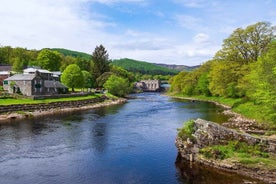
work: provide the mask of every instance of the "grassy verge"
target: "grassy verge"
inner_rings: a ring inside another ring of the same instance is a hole
[[[261,145],[257,145],[251,146],[244,142],[235,141],[231,141],[226,145],[217,145],[206,147],[200,150],[200,152],[205,158],[219,160],[225,160],[231,162],[239,163],[245,165],[249,167],[257,167],[271,170],[275,170],[276,168],[276,158],[274,154],[265,152],[261,150]]]
[[[0,99],[0,105],[4,105],[21,104],[31,104],[46,103],[55,102],[72,101],[83,100],[95,98],[102,96],[102,94],[95,94],[87,96],[73,97],[60,98],[54,99],[49,99],[39,100],[35,100],[24,98],[17,98],[19,99],[10,98]]]
[[[237,98],[230,98],[218,97],[210,96],[212,97],[202,96],[187,96],[179,94],[167,94],[175,97],[190,98],[207,101],[213,101],[232,107],[233,111],[242,115],[247,118],[251,119],[255,119],[258,122],[264,125],[269,129],[271,129],[276,130],[276,113],[271,112],[271,108],[266,105],[260,104],[257,105],[252,102],[245,99]]]

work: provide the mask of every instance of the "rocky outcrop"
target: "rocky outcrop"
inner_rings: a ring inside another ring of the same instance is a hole
[[[240,164],[236,163],[225,162],[222,160],[217,161],[215,160],[209,160],[203,157],[199,152],[200,149],[208,146],[217,145],[223,145],[227,144],[230,140],[237,140],[241,142],[245,142],[250,145],[254,145],[259,144],[264,151],[275,153],[276,151],[275,147],[275,143],[265,139],[254,137],[246,133],[242,133],[235,130],[224,127],[213,122],[207,121],[200,119],[194,120],[194,132],[192,135],[193,138],[187,138],[186,140],[178,136],[175,143],[181,158],[206,165],[221,169],[235,172],[256,178],[260,179],[267,182],[276,181],[276,172],[266,171],[259,171],[259,173],[255,171],[252,172],[252,169],[244,167]]]

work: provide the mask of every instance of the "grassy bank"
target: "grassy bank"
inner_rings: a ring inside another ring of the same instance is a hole
[[[95,98],[102,96],[102,94],[92,94],[87,96],[71,97],[62,98],[50,99],[36,100],[20,97],[22,98],[13,98],[11,97],[0,99],[0,105],[6,105],[23,104],[33,104],[44,103],[57,102],[72,101],[83,100]]]
[[[274,112],[271,112],[271,109],[265,105],[259,104],[255,104],[252,102],[245,99],[237,98],[229,98],[219,97],[209,96],[211,97],[203,96],[187,96],[180,94],[174,94],[170,93],[167,95],[174,97],[184,98],[189,99],[193,99],[206,101],[210,101],[217,102],[224,105],[231,107],[232,111],[240,114],[247,118],[252,119],[254,119],[259,123],[263,125],[268,129],[271,129],[276,130],[276,119],[273,117],[275,116]]]

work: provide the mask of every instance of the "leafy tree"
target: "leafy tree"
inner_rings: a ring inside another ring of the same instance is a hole
[[[82,70],[82,72],[84,83],[83,87],[86,88],[92,88],[93,86],[93,81],[92,76],[88,71],[84,70]]]
[[[23,62],[21,61],[19,57],[15,57],[17,58],[13,58],[13,61],[12,70],[18,72],[22,72],[23,68]]]
[[[3,46],[5,47],[0,47],[0,64],[10,64],[10,59],[12,54],[12,50],[14,50],[9,46]]]
[[[110,70],[110,65],[109,67],[110,62],[108,56],[109,58],[107,51],[103,45],[101,45],[96,47],[92,55],[93,66],[92,73],[94,78],[96,79],[102,75],[103,73],[111,71]]]
[[[104,88],[108,89],[109,92],[114,95],[119,96],[124,96],[130,92],[132,88],[132,87],[129,83],[128,79],[125,79],[121,77],[119,77],[115,75],[111,75],[105,83],[104,86]]]
[[[62,56],[61,64],[60,69],[60,71],[64,71],[67,66],[71,64],[76,64],[76,58],[75,58],[71,56]]]
[[[80,57],[77,57],[75,63],[76,64],[79,66],[81,70],[83,70],[90,71],[91,69],[90,61]]]
[[[60,54],[56,51],[52,51],[47,49],[43,49],[43,50],[39,52],[37,59],[39,66],[45,69],[52,71],[59,71],[61,65],[61,61],[62,59]]]
[[[224,40],[223,45],[221,50],[217,52],[215,56],[215,60],[219,60],[234,61],[238,62],[242,64],[247,64],[254,61],[257,61],[258,57],[266,50],[267,46],[275,37],[273,33],[275,31],[275,27],[272,27],[270,23],[266,22],[259,22],[249,26],[244,29],[240,28],[236,29],[228,38]]]
[[[104,73],[96,79],[96,83],[98,84],[98,87],[103,87],[104,83],[108,80],[108,78],[112,75],[114,74],[111,72],[106,72]]]
[[[190,72],[181,71],[183,72],[181,72],[177,75],[173,77],[169,80],[170,85],[171,83],[170,91],[172,92],[181,93],[184,87],[185,83],[184,78],[185,80],[185,78],[188,74]]]
[[[276,111],[275,113],[276,105],[276,75],[275,71],[276,67],[276,41],[274,41],[268,46],[268,51],[259,58],[257,62],[251,65],[251,71],[249,75],[245,77],[247,80],[248,84],[246,87],[247,95],[255,104],[260,105],[258,104],[263,105],[263,111],[264,111],[266,107],[266,116],[270,119],[276,122]]]
[[[208,73],[206,73],[208,72],[204,73],[199,77],[198,81],[197,86],[196,88],[199,94],[203,94],[207,96],[210,96],[211,94],[210,89],[209,91],[209,86]]]
[[[63,72],[61,78],[61,82],[67,86],[68,87],[72,88],[73,93],[74,92],[74,88],[82,88],[84,84],[84,78],[82,73],[78,65],[74,64],[70,64],[72,65],[67,66],[65,70]]]

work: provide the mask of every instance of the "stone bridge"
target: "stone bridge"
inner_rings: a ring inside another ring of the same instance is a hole
[[[156,92],[161,90],[161,82],[158,80],[143,80],[141,81],[136,83],[135,86],[137,88],[143,91],[144,92]]]

